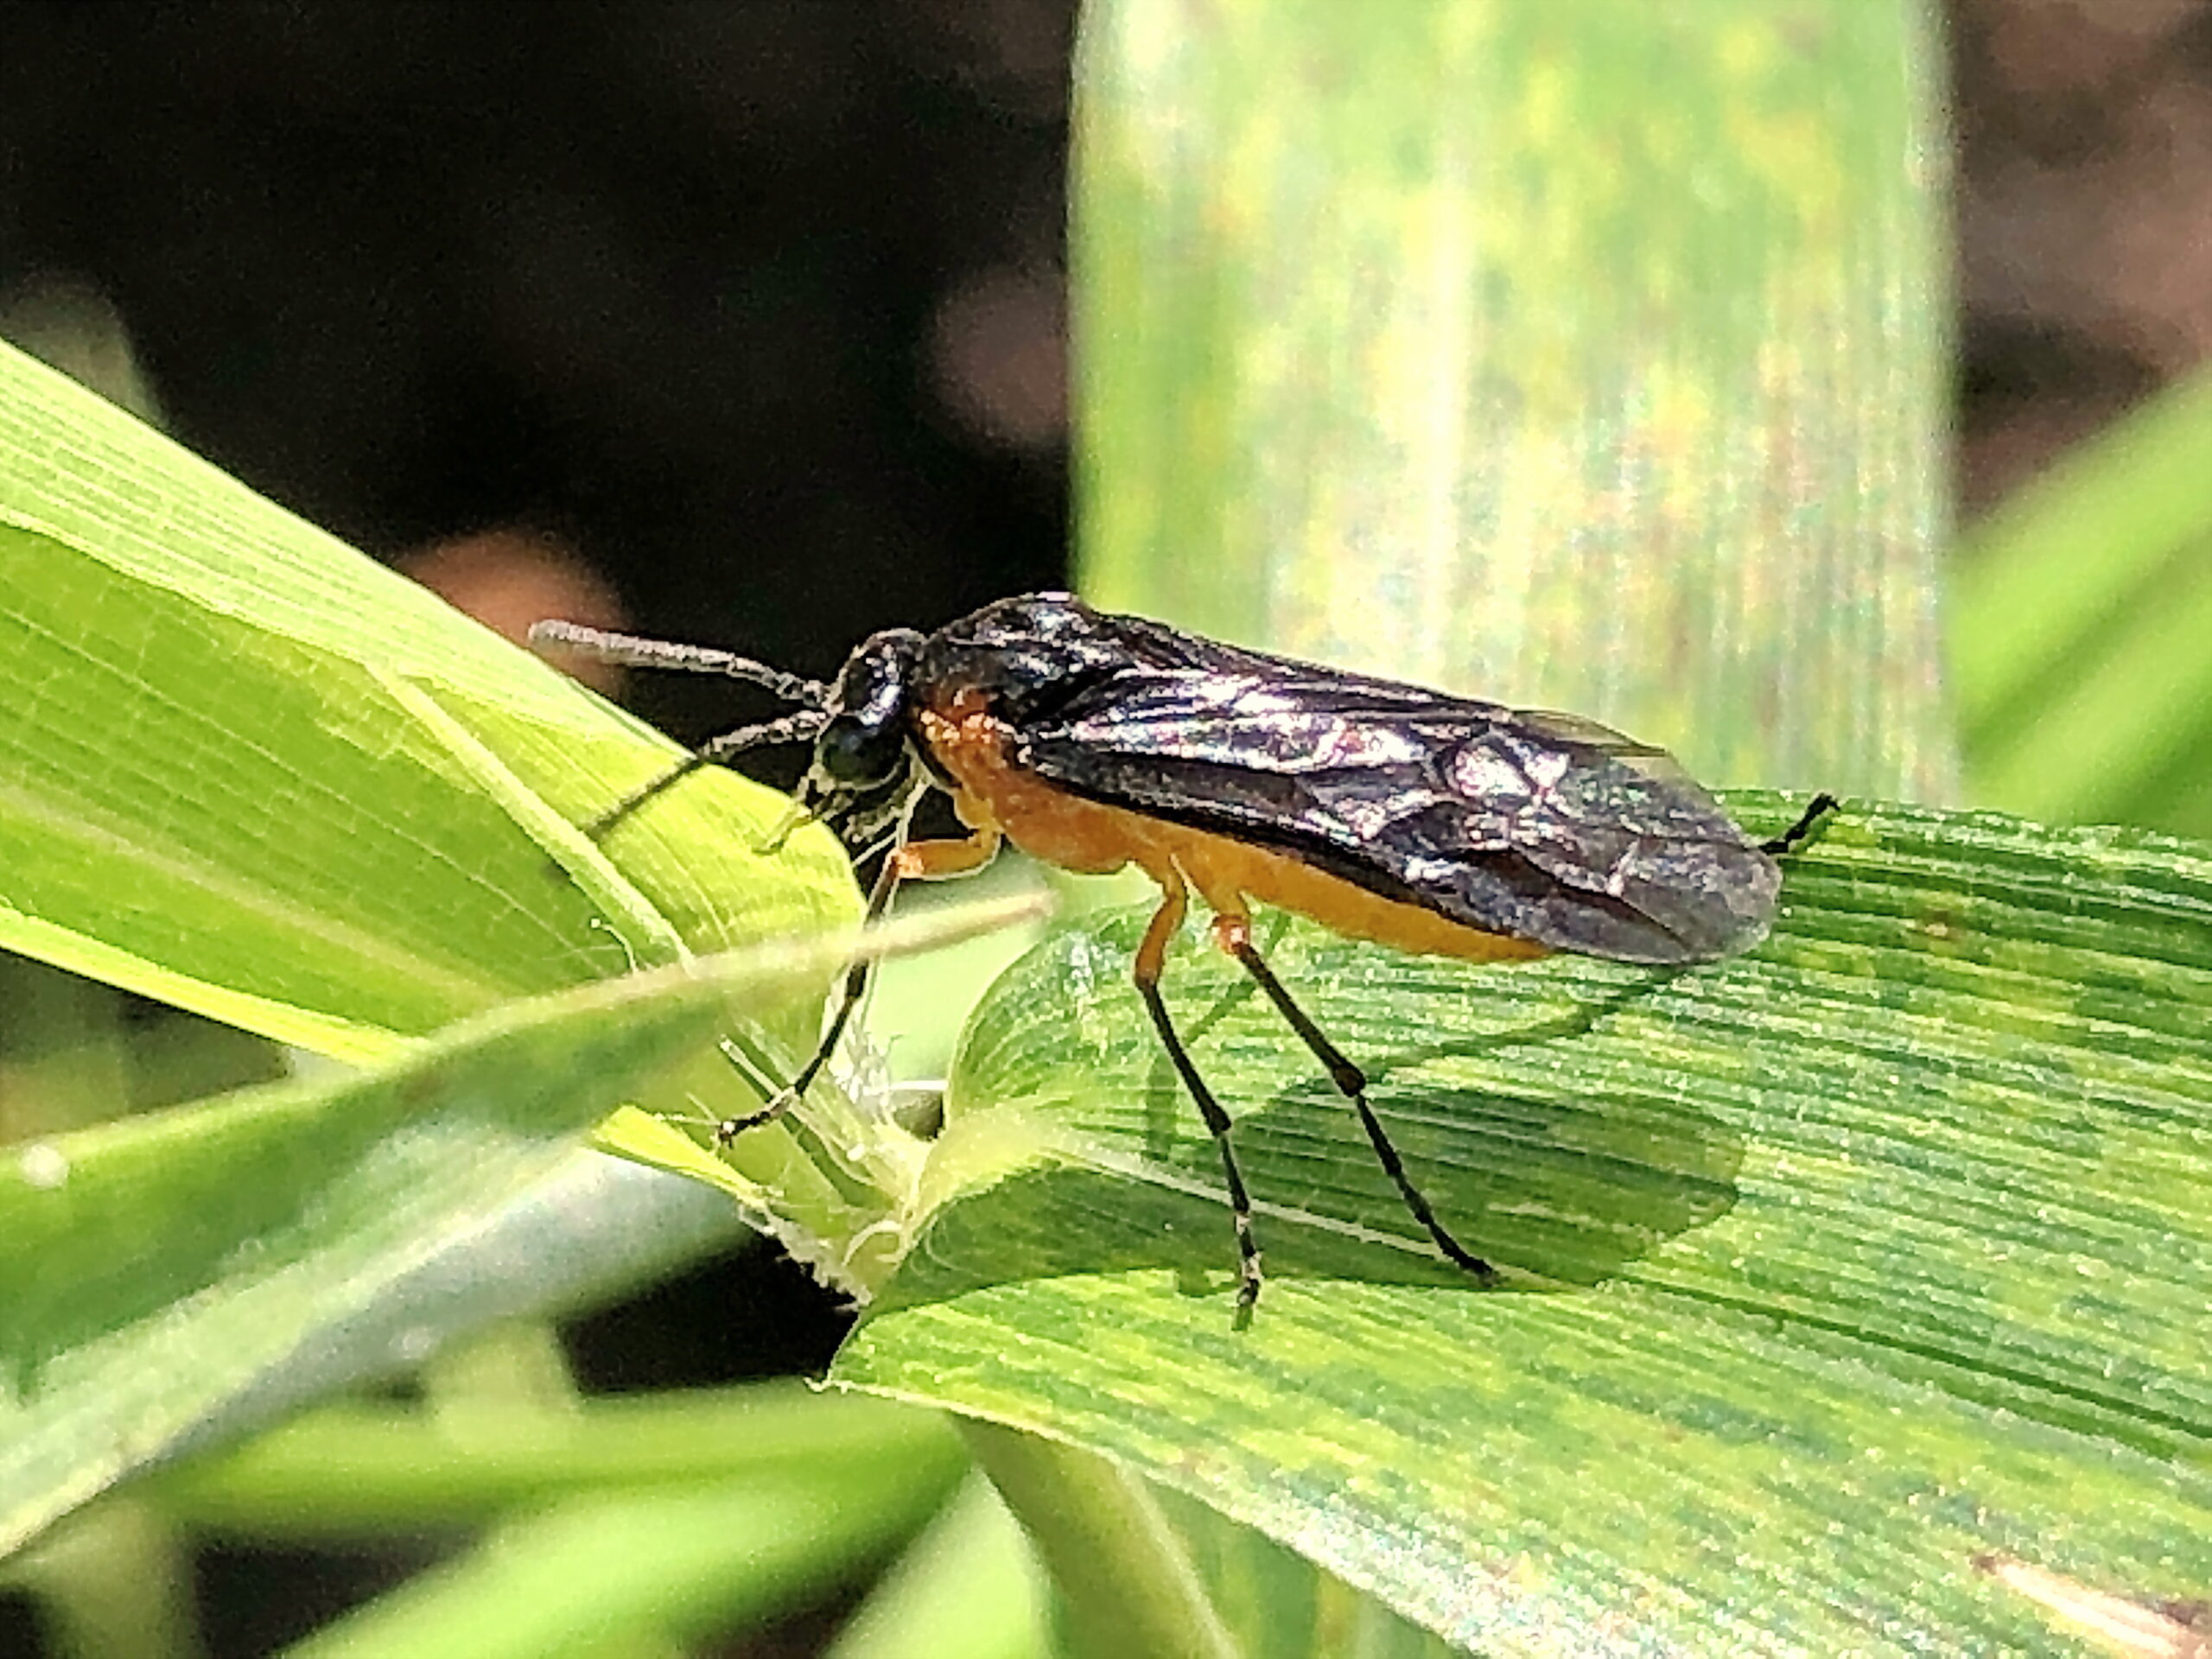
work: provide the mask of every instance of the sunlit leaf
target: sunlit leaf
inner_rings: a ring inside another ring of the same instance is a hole
[[[1077,327],[1079,556],[1089,596],[1242,641],[1518,703],[1576,709],[1671,748],[1710,781],[1943,799],[1953,789],[1935,598],[1947,496],[1948,323],[1934,37],[1914,4],[1710,3],[1688,8],[1487,0],[1381,7],[1269,0],[1096,0],[1078,54],[1072,247]]]
[[[1238,1127],[1271,1278],[1250,1330],[1231,1329],[1233,1261],[1215,1153],[1160,1058],[1125,976],[1135,918],[1056,937],[1000,985],[970,1027],[938,1160],[1028,1136],[1033,1160],[946,1213],[837,1363],[845,1380],[1068,1440],[1259,1527],[1450,1640],[1490,1651],[1707,1650],[1717,1630],[1738,1650],[1847,1650],[1873,1630],[1905,1651],[2067,1650],[2037,1606],[1976,1564],[2005,1556],[2118,1594],[2188,1599],[2212,1586],[2212,849],[2138,832],[2043,830],[2005,820],[1847,805],[1824,840],[1794,862],[1777,936],[1748,958],[1679,974],[1569,960],[1493,969],[1405,958],[1292,925],[1271,944],[1273,963],[1322,1025],[1376,1076],[1375,1104],[1438,1209],[1515,1282],[1484,1294],[1427,1250],[1339,1101],[1232,966],[1193,948],[1172,963],[1173,1003]]]
[[[688,1218],[628,1188],[605,1214],[588,1201],[593,1186],[624,1167],[581,1147],[582,1130],[672,1067],[711,1052],[734,1004],[811,1001],[834,939],[694,972],[680,969],[519,1004],[428,1043],[363,1077],[275,1087],[16,1147],[0,1173],[0,1552],[130,1472],[188,1443],[238,1431],[338,1382],[418,1363],[445,1334],[618,1285],[711,1236],[696,1203]],[[609,1249],[601,1229],[624,1224],[636,1244]]]
[[[667,764],[671,746],[524,652],[48,370],[0,346],[0,944],[313,1050],[360,1060],[497,1002],[703,950],[847,924],[856,904],[846,864],[830,836],[813,830],[771,859],[754,852],[781,801],[718,772],[625,827],[614,867],[568,828]]]

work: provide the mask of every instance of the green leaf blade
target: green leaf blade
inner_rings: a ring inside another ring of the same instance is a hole
[[[623,1249],[609,1250],[584,1206],[589,1179],[621,1168],[582,1148],[582,1130],[677,1066],[710,1054],[737,999],[769,1015],[792,1003],[812,1007],[814,987],[840,954],[833,942],[561,993],[459,1027],[361,1077],[278,1086],[31,1143],[0,1166],[0,1547],[4,1552],[62,1513],[177,1446],[237,1429],[333,1384],[419,1360],[444,1332],[592,1293],[639,1269]],[[655,1262],[730,1230],[728,1210],[686,1188],[694,1213],[674,1213],[635,1190],[626,1195],[626,1226]]]
[[[2139,822],[2200,836],[2211,832],[2212,659],[2203,649],[2212,615],[2212,485],[2201,461],[2212,435],[2212,377],[2197,376],[2167,389],[2016,493],[1967,533],[1955,563],[1951,642],[1970,783],[1978,801],[2050,820]]]
[[[1084,590],[1094,598],[1243,642],[1528,706],[1575,709],[1668,746],[1707,779],[1942,799],[1953,789],[1934,595],[1944,514],[1947,315],[1933,32],[1911,4],[1783,9],[1734,0],[1680,15],[1648,8],[1568,9],[1506,0],[1388,8],[1119,0],[1090,7],[1078,57],[1073,245],[1083,442],[1077,473]]]
[[[0,944],[304,1046],[358,1061],[503,1000],[610,976],[634,964],[847,924],[858,907],[848,865],[830,836],[804,832],[774,859],[754,852],[783,801],[724,773],[698,779],[621,832],[623,877],[567,880],[550,827],[581,822],[669,762],[671,746],[528,656],[47,371],[0,350],[0,696],[16,714],[0,732]]]
[[[1412,960],[1286,927],[1268,954],[1305,1006],[1375,1078],[1374,1103],[1440,1213],[1516,1286],[1484,1294],[1427,1253],[1340,1105],[1231,968],[1186,946],[1170,965],[1171,1003],[1231,1112],[1271,1276],[1251,1331],[1230,1329],[1230,1249],[1213,1150],[1157,1058],[1125,976],[1129,924],[1055,938],[1001,984],[970,1027],[940,1156],[1027,1131],[1034,1162],[948,1209],[837,1366],[845,1379],[1071,1440],[1262,1528],[1441,1636],[1488,1651],[1609,1651],[1609,1630],[1684,1651],[1718,1629],[1742,1651],[1895,1648],[2069,1651],[2045,1613],[1975,1563],[2012,1557],[2120,1595],[2200,1594],[2212,1482],[2212,852],[2142,831],[2047,831],[2003,819],[1850,804],[1818,847],[1793,861],[1777,935],[1751,957],[1675,976],[1563,960],[1493,970]],[[1758,821],[1785,804],[1739,803]]]

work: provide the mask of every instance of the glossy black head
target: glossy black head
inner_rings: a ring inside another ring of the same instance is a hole
[[[903,800],[915,766],[908,736],[912,683],[924,637],[903,628],[874,634],[850,654],[823,705],[823,721],[815,738],[812,766],[799,791],[799,804],[810,816],[849,822],[849,832],[868,833]]]

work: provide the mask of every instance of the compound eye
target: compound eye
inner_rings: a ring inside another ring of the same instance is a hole
[[[841,791],[863,791],[899,778],[906,766],[905,717],[912,667],[921,638],[910,631],[891,630],[871,637],[849,657],[830,702],[830,719],[816,741],[815,768],[823,779]]]
[[[853,715],[834,718],[817,740],[815,765],[829,780],[842,789],[861,789],[888,780],[899,772],[904,760],[904,733],[897,724],[874,725]]]

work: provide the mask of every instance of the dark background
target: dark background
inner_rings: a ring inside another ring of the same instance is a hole
[[[720,643],[819,676],[870,628],[937,622],[999,594],[1058,582],[1067,559],[1063,188],[1071,0],[743,0],[686,4],[49,3],[0,3],[0,331],[32,336],[87,317],[121,324],[162,418],[182,441],[270,495],[512,629],[556,613]],[[1950,8],[1961,238],[1960,495],[1969,514],[2209,351],[2212,326],[2212,8],[2201,0],[1955,0]],[[820,1366],[842,1317],[793,1269],[756,1250],[575,1328],[577,1364],[594,1387],[655,1387]],[[262,1651],[401,1570],[226,1552],[200,1563],[218,1650]],[[686,738],[727,718],[717,688],[672,679],[638,687],[645,711]]]
[[[871,626],[931,621],[1058,573],[1065,545],[1063,252],[1065,78],[1074,0],[779,0],[466,7],[240,0],[105,4],[0,0],[0,296],[96,296],[123,322],[170,429],[194,448],[356,544],[390,557],[490,530],[519,528],[575,550],[641,628],[717,639],[819,673]],[[1976,509],[2212,348],[2212,3],[2194,0],[1956,0],[1948,8],[1959,146],[1961,499]],[[526,557],[512,538],[460,562],[472,575]]]
[[[168,428],[193,448],[371,553],[392,557],[494,529],[524,529],[433,562],[432,575],[466,599],[527,579],[547,537],[610,582],[616,606],[643,630],[715,640],[817,674],[874,626],[930,622],[1059,575],[1065,538],[1062,235],[1070,4],[1058,0],[760,0],[671,5],[384,5],[298,3],[15,4],[0,10],[0,283],[50,300],[58,280],[101,296],[124,321]],[[685,700],[662,712],[678,728],[712,720],[703,694],[659,686],[641,691]]]

